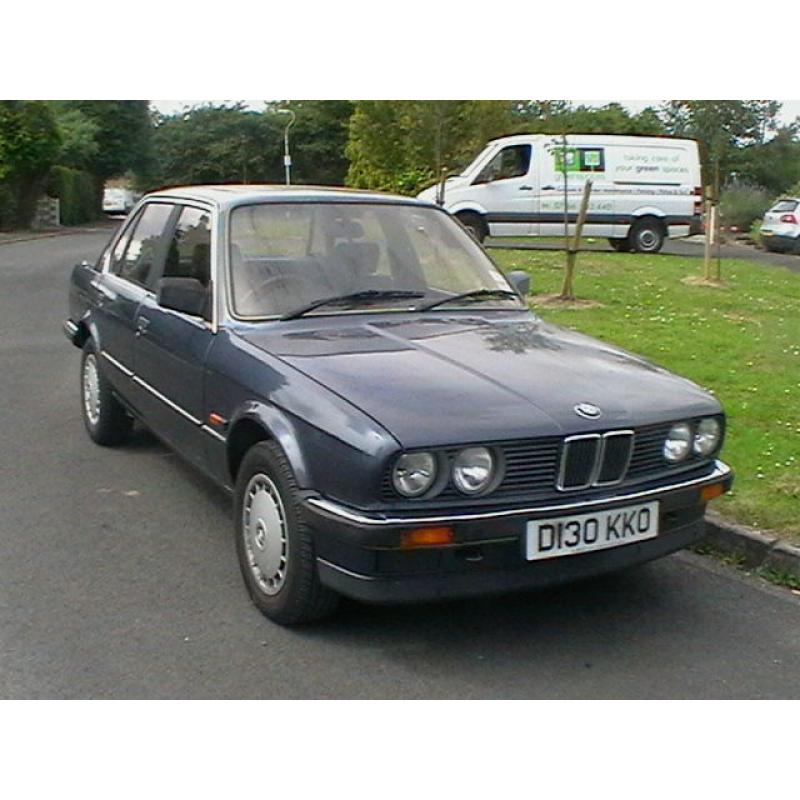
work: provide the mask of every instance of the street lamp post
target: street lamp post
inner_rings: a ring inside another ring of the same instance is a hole
[[[289,130],[296,118],[295,112],[291,109],[282,108],[277,110],[279,114],[289,114],[291,117],[284,130],[284,156],[285,182],[286,186],[291,185],[291,180],[290,175],[292,162],[289,147]]]

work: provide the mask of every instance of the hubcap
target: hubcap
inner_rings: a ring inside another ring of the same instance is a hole
[[[243,511],[242,526],[246,556],[252,574],[261,590],[268,595],[274,595],[279,592],[285,582],[288,557],[288,539],[284,507],[276,486],[268,476],[258,473],[251,478],[246,489]]]
[[[653,230],[646,229],[639,232],[639,241],[641,248],[647,250],[652,249],[658,244],[658,236]]]
[[[100,398],[99,377],[96,359],[94,355],[90,353],[85,359],[83,375],[83,397],[85,412],[88,420],[93,427],[98,423],[100,414]]]

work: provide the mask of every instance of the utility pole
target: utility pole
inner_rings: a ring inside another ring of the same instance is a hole
[[[291,167],[292,163],[289,146],[289,130],[295,121],[296,115],[292,109],[282,108],[276,113],[283,114],[290,114],[291,117],[284,130],[284,155],[283,159],[285,172],[285,186],[291,186]]]

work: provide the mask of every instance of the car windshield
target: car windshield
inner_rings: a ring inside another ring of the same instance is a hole
[[[509,284],[474,240],[443,210],[421,206],[385,203],[288,202],[252,204],[235,208],[230,219],[230,262],[233,308],[237,316],[257,319],[288,315],[322,300],[326,302],[308,313],[328,314],[359,310],[380,311],[419,307],[451,296],[476,293],[463,299],[463,305],[512,310],[523,307],[520,299],[495,291],[509,289]],[[461,300],[442,307],[450,311],[462,305]]]

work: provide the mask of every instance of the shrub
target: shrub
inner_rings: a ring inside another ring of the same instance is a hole
[[[47,194],[60,200],[60,216],[62,225],[77,225],[92,221],[99,217],[98,198],[94,178],[90,173],[62,166],[53,166],[50,171],[48,179]]]
[[[721,224],[727,227],[734,226],[738,229],[744,231],[749,230],[754,220],[760,219],[770,206],[772,201],[771,195],[764,188],[742,183],[736,183],[725,187],[720,194],[720,214]]]
[[[749,231],[749,239],[755,244],[760,246],[762,244],[761,239],[761,229],[762,221],[759,219],[753,221]]]
[[[0,181],[0,230],[10,229],[14,227],[17,215],[17,203],[15,194],[12,188],[6,183]]]

